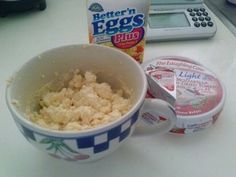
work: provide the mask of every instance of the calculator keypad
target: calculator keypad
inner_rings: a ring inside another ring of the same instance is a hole
[[[207,22],[208,26],[212,27],[214,25],[213,22],[208,22],[208,24]]]
[[[193,22],[194,21],[198,21],[198,18],[196,17],[192,17]]]
[[[197,12],[196,14],[197,16],[201,16],[203,14],[201,12]]]
[[[207,23],[205,22],[201,22],[201,26],[204,27],[208,26],[207,25]]]
[[[201,16],[197,19],[200,21],[204,21],[204,17]]]
[[[201,12],[205,12],[206,11],[205,8],[200,8],[200,9]]]
[[[208,16],[206,17],[205,18],[206,21],[210,21],[212,19]]]
[[[190,16],[195,16],[196,14],[194,12],[190,12]]]
[[[198,22],[195,22],[194,25],[196,27],[200,27],[202,25]]]
[[[203,8],[188,8],[187,11],[192,18],[193,23],[194,21],[194,26],[198,28],[201,27],[205,28],[206,27],[213,27],[214,25],[215,24],[211,21],[211,17],[208,16],[208,13],[205,8],[201,7]]]

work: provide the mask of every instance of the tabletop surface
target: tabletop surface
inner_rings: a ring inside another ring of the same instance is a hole
[[[236,135],[236,111],[235,107],[236,103],[236,94],[235,90],[236,86],[235,78],[236,74],[236,39],[224,25],[215,17],[218,29],[214,38],[205,40],[166,42],[147,44],[145,52],[145,61],[159,56],[174,55],[187,57],[198,61],[216,73],[225,85],[227,93],[226,103],[218,121],[209,129],[190,135],[184,136],[180,136],[172,134],[143,136],[133,136],[121,147],[116,151],[107,157],[95,162],[86,164],[79,164],[57,160],[39,151],[29,144],[20,133],[15,124],[9,112],[5,103],[5,93],[6,81],[14,71],[30,58],[48,49],[63,45],[81,43],[88,43],[87,22],[85,0],[72,0],[68,1],[60,0],[47,0],[47,9],[42,12],[28,12],[16,15],[11,15],[5,18],[0,18],[0,93],[1,97],[0,102],[0,113],[1,117],[0,132],[0,177],[70,177],[79,176],[88,177],[92,176],[101,177],[107,176],[111,177],[130,176],[142,177],[146,176],[151,177],[235,177],[236,157],[236,141],[234,135]]]

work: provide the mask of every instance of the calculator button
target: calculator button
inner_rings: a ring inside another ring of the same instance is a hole
[[[192,8],[188,8],[187,10],[188,12],[192,12],[194,10]]]
[[[202,12],[205,12],[205,8],[200,8],[201,13]]]
[[[198,18],[197,17],[193,17],[192,20],[194,21],[198,21]]]
[[[213,22],[208,22],[207,25],[211,27],[214,25]]]
[[[192,12],[191,11],[190,16],[195,16],[195,14],[196,13]]]
[[[205,22],[201,22],[201,26],[204,27],[208,26],[207,25],[207,23]]]
[[[210,21],[212,19],[208,16],[206,16],[205,19],[206,21]]]
[[[202,15],[201,12],[197,12],[197,14],[196,12],[197,16],[201,16]]]
[[[200,17],[198,18],[200,21],[204,21],[204,17]]]
[[[200,27],[200,23],[199,22],[195,22],[194,25],[196,27]]]
[[[208,13],[207,12],[203,12],[203,13],[204,16],[208,16]]]
[[[194,8],[194,11],[197,12],[200,10],[198,8]]]

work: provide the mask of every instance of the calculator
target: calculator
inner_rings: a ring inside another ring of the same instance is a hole
[[[179,0],[179,4],[177,0],[156,0],[152,2],[150,9],[147,28],[147,41],[155,41],[178,40],[194,39],[205,38],[210,38],[214,36],[217,30],[216,24],[213,19],[209,13],[207,8],[201,0]],[[182,1],[186,1],[185,3]]]

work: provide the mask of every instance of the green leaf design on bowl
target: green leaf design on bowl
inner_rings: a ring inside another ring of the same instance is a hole
[[[52,155],[52,154],[56,157],[60,156],[61,157],[66,160],[71,161],[84,160],[89,158],[89,155],[83,154],[78,152],[74,150],[65,143],[64,143],[62,139],[45,138],[40,141],[40,144],[44,144],[48,146],[47,147],[46,150],[51,151],[53,151],[49,153]]]

